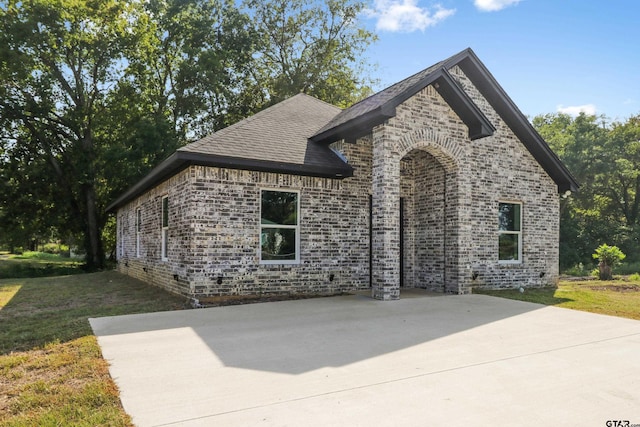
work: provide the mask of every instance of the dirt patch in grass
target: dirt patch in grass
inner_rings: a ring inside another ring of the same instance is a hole
[[[596,291],[602,291],[623,292],[621,293],[630,292],[640,292],[640,286],[635,285],[623,284],[615,284],[613,285],[601,285],[585,286],[590,289]]]
[[[559,277],[559,281],[562,282],[580,282],[597,280],[597,278],[592,276],[573,276],[563,275]]]

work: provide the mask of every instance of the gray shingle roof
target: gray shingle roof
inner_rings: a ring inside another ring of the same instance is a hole
[[[325,145],[311,143],[308,139],[342,110],[305,94],[299,94],[272,106],[250,117],[179,149],[178,151],[205,154],[220,157],[242,159],[246,161],[253,159],[262,162],[284,163],[295,165],[334,169],[340,169],[346,166],[342,160]]]

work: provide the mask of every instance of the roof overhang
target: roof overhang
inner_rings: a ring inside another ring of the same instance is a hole
[[[344,167],[336,168],[330,168],[322,166],[286,163],[244,158],[229,157],[178,150],[164,161],[107,207],[106,212],[112,212],[124,205],[148,190],[156,186],[188,167],[194,165],[265,172],[338,179],[347,178],[353,176],[353,168],[345,162]]]
[[[323,132],[315,135],[310,138],[312,142],[329,144],[340,139],[352,141],[369,133],[373,127],[383,123],[396,115],[396,107],[401,104],[427,86],[432,85],[451,107],[469,129],[469,138],[473,140],[492,135],[495,129],[491,123],[468,95],[462,90],[449,73],[445,65],[419,81],[397,96],[389,100],[377,108]]]
[[[448,70],[458,65],[502,119],[522,142],[528,150],[557,185],[559,193],[578,191],[579,185],[567,168],[533,127],[526,117],[518,108],[471,49],[468,48],[442,62],[438,67],[401,93],[388,100],[376,108],[315,135],[309,139],[315,142],[329,144],[340,139],[344,139],[349,142],[367,134],[376,126],[395,116],[396,107],[427,86],[433,84],[435,88],[469,129],[469,138],[473,140],[492,135],[495,128],[473,101],[448,72]]]

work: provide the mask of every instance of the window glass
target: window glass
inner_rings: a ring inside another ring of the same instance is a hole
[[[166,196],[162,198],[162,213],[161,211],[162,219],[161,242],[161,254],[162,260],[168,260],[168,227],[169,223],[168,204],[168,197]]]
[[[521,213],[521,205],[514,203],[500,203],[499,206],[500,215],[499,216],[500,219],[499,224],[501,231],[520,231],[521,227],[521,223],[520,219]]]
[[[300,236],[299,232],[298,215],[299,206],[298,202],[299,196],[298,192],[267,190],[261,190],[261,197],[260,257],[261,262],[274,264],[281,263],[295,263],[299,261],[299,242]]]
[[[499,262],[506,263],[517,263],[521,262],[522,252],[522,228],[521,217],[522,205],[519,203],[506,203],[500,202],[499,207]]]
[[[136,256],[140,258],[140,249],[141,229],[141,210],[139,207],[136,211]]]
[[[292,225],[297,225],[297,202],[298,194],[293,192],[270,191],[262,190],[261,213],[261,224]]]
[[[261,248],[262,260],[296,260],[296,229],[291,229],[271,228],[263,227],[261,235]]]
[[[164,197],[162,200],[162,227],[168,227],[169,218],[168,211],[168,197]]]
[[[519,259],[519,236],[516,234],[500,234],[499,239],[499,260],[504,261],[510,260],[514,261]]]

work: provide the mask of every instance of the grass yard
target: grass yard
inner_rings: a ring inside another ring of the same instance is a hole
[[[42,278],[0,280],[0,426],[131,426],[130,418],[122,409],[117,388],[109,376],[107,363],[102,359],[100,349],[87,319],[93,317],[179,309],[183,308],[185,300],[115,272],[98,273]]]
[[[523,294],[516,290],[482,291],[478,293],[519,300],[602,314],[624,317],[640,320],[640,282],[621,278],[613,281],[585,280],[562,280],[557,289],[547,288],[526,290]]]
[[[81,259],[67,258],[57,255],[40,252],[25,252],[21,255],[11,254],[4,252],[0,252],[0,279],[10,278],[55,276],[62,275],[77,274],[82,272],[83,263]]]

